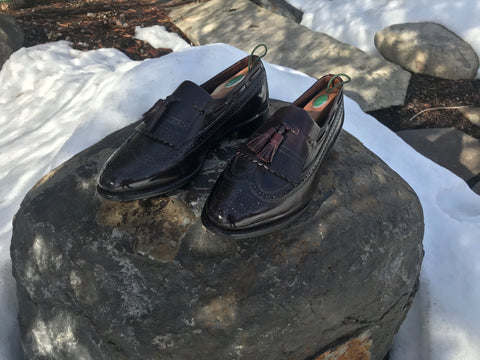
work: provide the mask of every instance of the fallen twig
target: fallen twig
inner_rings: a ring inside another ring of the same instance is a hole
[[[408,120],[410,121],[414,120],[416,117],[425,112],[429,111],[438,110],[442,110],[455,109],[472,107],[475,105],[464,105],[462,106],[448,106],[442,107],[428,108],[423,110],[419,112],[411,118]]]

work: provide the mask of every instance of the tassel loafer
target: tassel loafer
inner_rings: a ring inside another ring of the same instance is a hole
[[[110,200],[121,201],[142,199],[168,192],[181,186],[188,182],[201,170],[207,151],[228,134],[234,132],[242,136],[248,136],[265,121],[268,111],[268,90],[265,69],[259,56],[253,55],[254,50],[251,55],[247,56],[199,86],[190,81],[184,81],[170,96],[155,103],[143,116],[142,120],[133,133],[107,160],[100,172],[97,185],[98,194]]]
[[[343,81],[340,75],[326,75],[319,80],[293,103],[276,111],[263,127],[241,146],[235,157],[230,161],[214,186],[204,206],[202,213],[202,221],[205,227],[215,233],[240,238],[244,238],[266,234],[284,227],[300,216],[307,208],[316,190],[316,186],[318,170],[328,152],[334,144],[342,128],[344,117],[343,84],[351,80]]]

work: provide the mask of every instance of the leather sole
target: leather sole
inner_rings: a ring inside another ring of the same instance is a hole
[[[295,213],[291,215],[286,218],[280,219],[278,221],[251,228],[235,230],[230,230],[216,226],[209,219],[205,212],[205,207],[202,211],[201,218],[202,223],[207,229],[216,234],[224,235],[232,238],[239,239],[243,239],[261,236],[267,234],[272,233],[285,227],[289,225],[299,218],[308,208],[310,204],[309,201],[305,206]]]
[[[161,186],[123,192],[110,192],[103,189],[97,185],[97,193],[104,198],[114,201],[128,201],[139,200],[164,194],[177,189],[188,183],[199,174],[202,168],[207,154],[207,152],[205,152],[198,165],[199,165],[195,170],[177,181],[166,186]],[[257,129],[268,117],[268,105],[266,108],[248,120],[233,127],[227,132],[218,136],[218,138],[214,141],[215,143],[219,141],[230,134],[236,133],[237,138],[247,137]]]

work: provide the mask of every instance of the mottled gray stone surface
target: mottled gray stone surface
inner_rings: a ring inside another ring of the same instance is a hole
[[[457,109],[463,114],[463,116],[476,126],[480,126],[480,107],[474,106],[470,107],[466,107]]]
[[[25,4],[25,0],[4,0],[4,1],[0,3],[0,10],[14,9],[18,9],[23,7]]]
[[[470,136],[459,130],[452,128],[435,128],[433,129],[421,129],[405,130],[397,132],[397,135],[421,154],[449,170],[466,181],[473,190],[480,194],[479,187],[475,188],[480,176],[480,141]]]
[[[24,32],[18,25],[14,18],[8,15],[0,14],[0,70],[5,62],[10,56],[14,52],[23,46],[24,36]]]
[[[269,359],[282,360],[383,359],[410,306],[415,293],[422,259],[423,218],[420,204],[412,189],[395,173],[351,135],[343,132],[322,168],[318,189],[307,212],[285,230],[241,241],[214,235],[202,226],[199,215],[208,193],[225,164],[233,155],[240,140],[226,140],[210,153],[201,174],[189,185],[168,195],[145,200],[119,203],[102,200],[95,193],[96,176],[103,162],[133,129],[132,125],[111,135],[71,159],[39,181],[25,198],[14,220],[11,252],[18,293],[22,342],[27,359]]]
[[[295,7],[284,0],[249,0],[254,3],[267,9],[277,14],[299,23],[301,22],[303,16],[303,12]]]
[[[374,39],[375,45],[381,54],[388,60],[412,72],[448,79],[474,79],[480,64],[477,54],[471,46],[455,34],[440,24],[429,22],[420,22],[418,23],[405,23],[392,25],[378,32]]]

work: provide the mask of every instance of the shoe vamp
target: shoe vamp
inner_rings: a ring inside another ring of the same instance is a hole
[[[237,228],[239,227],[253,225],[263,218],[265,213],[275,207],[273,203],[259,197],[252,191],[251,187],[252,179],[248,178],[231,177],[224,173],[217,182],[214,189],[214,196],[210,197],[208,206],[210,214],[215,214],[213,221],[226,228]]]
[[[262,201],[269,201],[273,203],[275,199],[278,199],[287,194],[293,189],[293,185],[280,173],[276,173],[254,158],[242,156],[236,156],[232,162],[226,173],[228,178],[232,182],[231,186],[237,186],[241,185],[245,193],[249,191],[253,193],[256,198],[255,202]]]
[[[104,177],[110,177],[115,182],[128,183],[129,186],[138,185],[143,181],[148,180],[170,168],[178,156],[178,152],[167,145],[160,143],[141,134],[137,133],[132,136],[127,143],[120,147],[114,154],[108,162],[108,164],[104,170]]]

